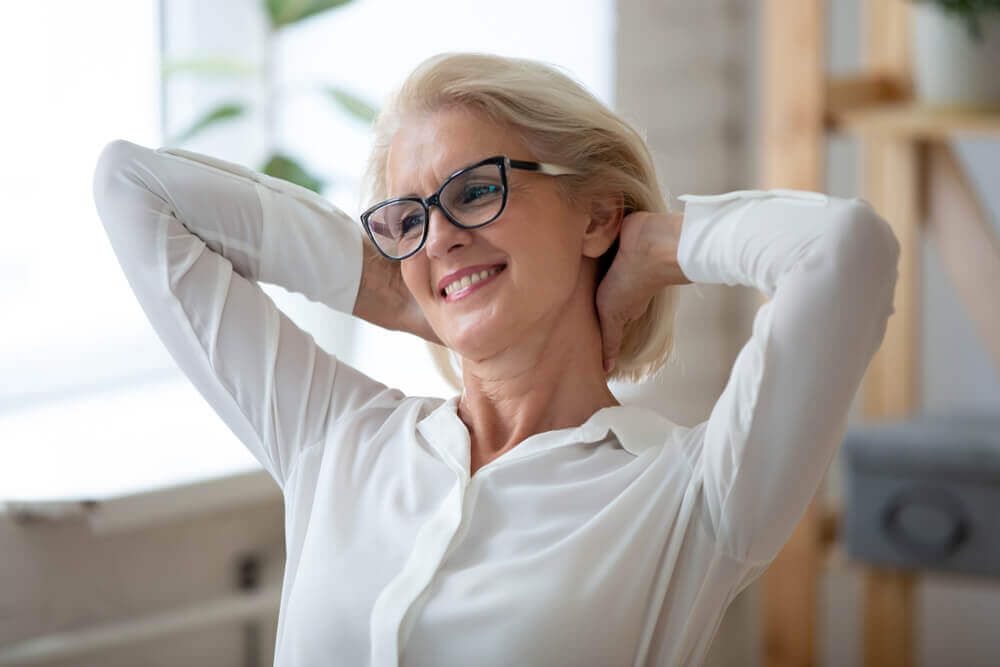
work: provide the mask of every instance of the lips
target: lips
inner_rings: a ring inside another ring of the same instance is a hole
[[[500,263],[469,266],[444,276],[438,283],[439,296],[445,297],[490,277],[506,268],[505,264]]]

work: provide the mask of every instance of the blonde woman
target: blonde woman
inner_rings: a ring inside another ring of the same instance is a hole
[[[667,210],[647,147],[631,127],[563,73],[537,62],[475,54],[447,54],[427,60],[412,73],[381,114],[369,169],[371,204],[358,222],[310,191],[215,158],[170,148],[154,150],[121,140],[109,143],[99,158],[93,186],[98,211],[125,274],[160,338],[195,386],[281,487],[286,507],[286,561],[275,657],[276,665],[694,665],[702,663],[728,604],[777,556],[809,502],[842,438],[850,404],[892,314],[899,245],[888,224],[865,202],[800,191],[737,191],[715,196],[683,196],[684,212]],[[608,388],[609,378],[641,379],[661,367],[670,355],[677,288],[691,282],[753,285],[769,296],[708,420],[687,428],[643,408],[620,405]],[[278,284],[332,308],[441,344],[459,360],[461,392],[449,399],[403,395],[334,358],[276,308],[256,281]]]

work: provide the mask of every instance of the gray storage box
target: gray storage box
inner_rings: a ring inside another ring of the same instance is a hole
[[[883,421],[847,428],[844,441],[846,480],[844,515],[847,554],[850,558],[902,569],[931,569],[1000,577],[1000,414],[940,414],[895,421]]]

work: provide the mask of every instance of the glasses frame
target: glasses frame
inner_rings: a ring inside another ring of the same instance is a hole
[[[495,221],[505,210],[508,197],[507,174],[508,169],[516,169],[536,172],[555,176],[578,174],[578,171],[550,163],[518,160],[514,160],[505,155],[489,157],[462,168],[448,176],[436,192],[426,198],[415,196],[398,197],[380,202],[370,207],[360,215],[361,222],[374,247],[386,258],[395,261],[401,261],[419,252],[425,245],[428,233],[431,207],[436,205],[451,224],[463,229],[475,229],[483,227]],[[497,213],[487,221],[472,225],[467,225],[460,222],[441,204],[440,196],[444,189],[456,178],[469,171],[490,164],[499,165],[501,179],[502,195],[501,205]],[[416,202],[423,206],[425,217],[422,236],[418,245],[414,250],[400,257],[394,257],[383,251],[375,239],[369,224],[369,217],[381,208],[401,202]]]

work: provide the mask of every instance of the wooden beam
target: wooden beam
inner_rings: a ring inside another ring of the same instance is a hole
[[[920,409],[919,363],[919,230],[921,219],[921,152],[916,144],[904,137],[887,138],[877,135],[864,135],[863,140],[864,196],[891,225],[901,245],[899,272],[894,298],[895,313],[890,317],[884,339],[867,372],[862,387],[862,405],[865,417],[907,417]],[[866,667],[913,667],[913,576],[871,567],[865,579],[864,651]],[[911,90],[908,1],[904,0],[868,0],[864,3],[865,13],[866,66],[873,74],[895,79]]]
[[[995,371],[1000,375],[1000,311],[997,307],[998,299],[997,290],[1000,285],[1000,243],[974,188],[953,151],[946,143],[936,142],[929,147],[929,167],[928,222],[948,275],[960,298],[963,306],[991,357]]]
[[[766,667],[812,667],[817,664],[817,634],[819,606],[818,586],[824,560],[829,552],[822,546],[819,531],[821,512],[821,494],[816,494],[789,540],[763,576],[764,592],[764,617],[763,638]]]
[[[762,85],[760,187],[820,190],[824,188],[824,114],[826,81],[824,55],[826,3],[822,0],[765,0],[761,8]],[[763,577],[764,667],[811,667],[817,663],[817,621],[819,609],[819,580],[824,554],[820,534],[821,502],[818,496],[810,504],[788,542]]]
[[[840,525],[842,512],[839,508],[829,507],[825,507],[820,516],[818,533],[820,541],[824,549],[830,549],[836,544],[841,532]]]
[[[762,102],[761,185],[765,188],[784,188],[814,190],[822,189],[824,181],[823,164],[824,125],[823,121],[826,89],[825,65],[823,58],[825,3],[821,0],[765,0],[762,9]]]
[[[925,139],[939,140],[964,135],[983,135],[987,137],[1000,137],[1000,110],[925,107],[909,102],[867,106],[859,105],[828,109],[826,116],[826,125],[830,130],[847,131],[875,137],[891,137],[914,140]],[[852,91],[857,96],[854,101],[859,101],[862,94],[876,95],[874,91]],[[847,94],[840,92],[842,102],[847,98]]]
[[[826,92],[826,108],[828,113],[836,113],[854,109],[883,105],[888,103],[901,102],[907,99],[906,86],[897,77],[886,74],[872,74],[863,72],[855,75],[830,77],[827,81]]]
[[[863,23],[864,35],[866,70],[876,77],[882,77],[894,80],[901,87],[904,97],[912,97],[913,85],[912,77],[909,32],[910,30],[908,0],[865,0],[863,4],[865,12]]]
[[[878,568],[868,565],[866,569],[865,591],[866,625],[864,657],[865,665],[869,667],[886,667],[914,664],[914,591],[917,575],[911,572]]]
[[[921,191],[923,187],[919,146],[904,139],[868,138],[863,145],[864,197],[891,226],[901,246],[898,277],[894,297],[894,312],[889,320],[885,336],[870,365],[863,381],[863,409],[865,418],[911,417],[919,411],[921,402],[920,371],[920,259]]]

